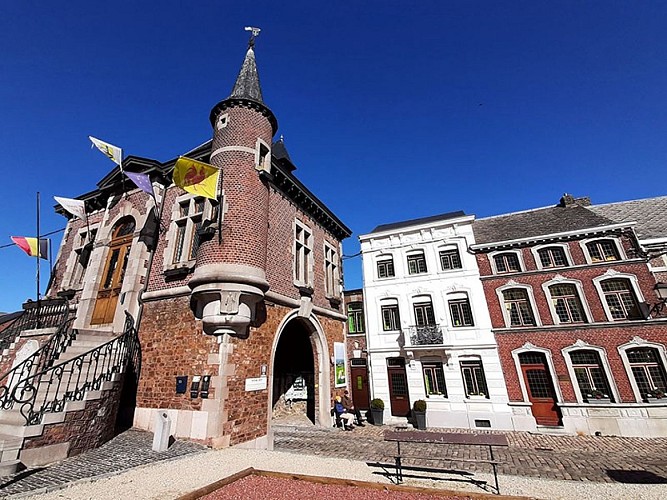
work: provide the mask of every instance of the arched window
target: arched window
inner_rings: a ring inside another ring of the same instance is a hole
[[[658,353],[657,349],[649,347],[640,347],[626,350],[628,362],[638,389],[643,399],[662,399],[667,392],[667,376],[661,358]]]
[[[408,274],[412,275],[417,274],[422,274],[427,272],[427,268],[425,256],[423,251],[416,251],[418,252],[413,252],[407,255]]]
[[[379,256],[377,262],[377,277],[381,279],[395,276],[393,257],[390,255]]]
[[[571,283],[561,283],[552,285],[548,288],[551,298],[553,309],[558,319],[558,323],[581,323],[586,322],[586,318],[578,291],[575,285]]]
[[[610,314],[613,320],[638,319],[643,319],[639,306],[639,304],[630,280],[626,278],[615,278],[604,280],[600,282],[600,287],[604,296]]]
[[[544,248],[538,250],[538,254],[540,262],[542,268],[549,268],[564,267],[568,266],[568,263],[565,251],[561,246],[552,246]]]
[[[601,399],[613,401],[613,397],[607,375],[601,361],[600,354],[596,350],[590,349],[578,349],[569,352],[571,363],[582,398],[588,402]]]
[[[522,288],[504,289],[502,293],[508,322],[510,327],[535,326],[536,324],[535,316],[532,309],[527,290]]]
[[[517,272],[521,271],[521,267],[518,255],[513,252],[507,252],[498,254],[493,257],[495,265],[496,271],[499,274],[513,272]]]
[[[592,263],[598,262],[615,261],[620,260],[620,254],[616,242],[612,239],[602,239],[588,242],[586,246]]]

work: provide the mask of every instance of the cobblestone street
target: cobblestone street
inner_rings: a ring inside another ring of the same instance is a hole
[[[530,476],[549,479],[606,482],[643,483],[667,483],[667,439],[657,439],[531,434],[527,432],[506,432],[510,447],[494,449],[495,459],[500,462],[498,469],[499,474]],[[318,429],[311,427],[282,426],[275,434],[275,450],[327,456],[342,457],[369,462],[393,463],[396,444],[383,442],[382,434],[389,426],[378,427],[368,426],[349,432],[333,429]],[[405,452],[412,451],[429,458],[444,456],[466,459],[471,458],[488,459],[488,448],[472,446],[451,446],[410,444],[401,446]],[[435,467],[453,467],[465,470],[489,472],[490,468],[483,464],[466,463],[457,465],[455,461],[437,461],[429,460],[411,464]],[[460,429],[428,429],[450,432],[466,432]]]

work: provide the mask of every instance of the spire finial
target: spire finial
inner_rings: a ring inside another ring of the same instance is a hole
[[[248,48],[250,49],[254,47],[255,42],[255,38],[260,34],[261,30],[261,28],[248,26],[243,29],[246,31],[250,31],[251,33],[250,38],[248,44]]]

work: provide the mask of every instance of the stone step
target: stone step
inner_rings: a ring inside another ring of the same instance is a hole
[[[21,464],[21,461],[17,459],[13,460],[4,461],[0,462],[0,476],[7,476],[15,474],[18,470],[18,468]]]

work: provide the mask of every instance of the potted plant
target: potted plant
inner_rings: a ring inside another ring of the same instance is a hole
[[[656,388],[649,391],[646,395],[646,397],[648,402],[652,402],[667,403],[667,400],[663,401],[665,397],[665,392],[660,389]]]
[[[610,402],[610,398],[609,395],[598,389],[592,389],[586,393],[586,402],[591,403],[603,403]]]
[[[384,402],[381,398],[376,398],[371,401],[370,406],[372,419],[374,425],[383,425]]]
[[[416,400],[413,405],[413,414],[416,424],[417,429],[423,430],[426,429],[426,412],[427,404],[425,400]]]

